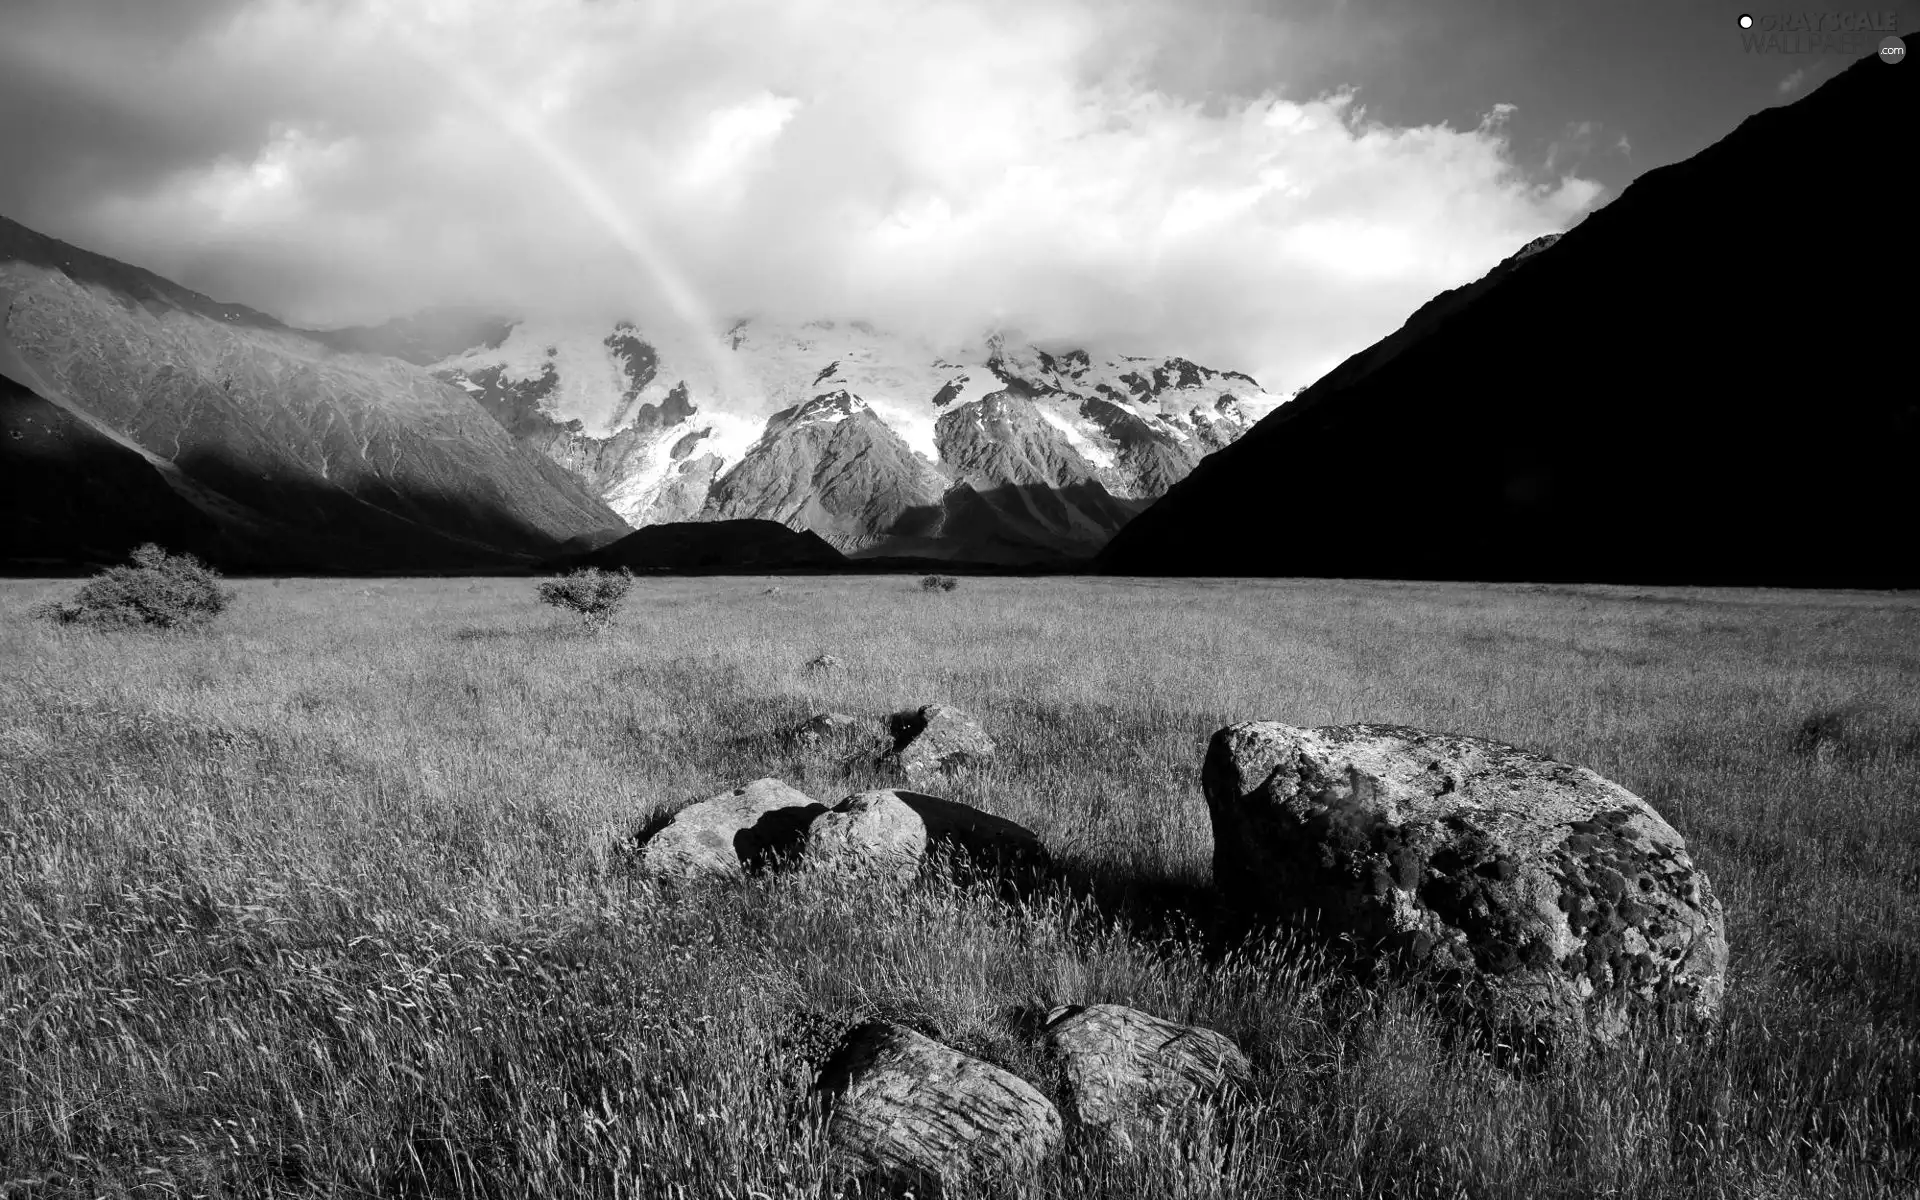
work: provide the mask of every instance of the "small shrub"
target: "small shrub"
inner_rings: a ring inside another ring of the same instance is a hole
[[[48,602],[31,609],[31,615],[63,624],[109,629],[141,628],[178,629],[202,625],[223,613],[235,600],[235,592],[222,586],[219,574],[189,554],[172,554],[150,542],[132,552],[132,565],[112,567],[86,582],[69,600]]]
[[[922,589],[929,592],[940,591],[951,592],[957,588],[958,580],[954,577],[932,574],[922,578],[920,582]]]
[[[538,589],[539,597],[546,604],[571,611],[580,615],[589,631],[596,632],[606,627],[625,598],[633,582],[632,574],[624,569],[614,572],[593,568],[582,568],[557,578],[540,582]]]

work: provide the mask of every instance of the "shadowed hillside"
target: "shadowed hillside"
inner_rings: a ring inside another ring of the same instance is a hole
[[[149,540],[207,557],[216,553],[223,540],[215,522],[176,493],[158,470],[135,451],[8,378],[0,374],[0,508],[8,517],[0,526],[0,559],[37,564],[119,561],[133,544]]]
[[[813,532],[795,530],[772,520],[741,519],[737,520],[671,523],[644,527],[611,544],[571,561],[569,565],[638,570],[761,571],[794,568],[828,569],[846,565],[848,559]]]
[[[1646,173],[1610,205],[1552,243],[1531,245],[1482,280],[1435,299],[1391,337],[1355,356],[1198,468],[1111,541],[1098,563],[1110,573],[1651,581],[1892,586],[1920,584],[1911,465],[1920,458],[1920,401],[1889,355],[1911,340],[1917,318],[1900,242],[1912,193],[1890,147],[1915,116],[1920,74],[1867,57],[1798,103],[1761,112],[1693,159]]]

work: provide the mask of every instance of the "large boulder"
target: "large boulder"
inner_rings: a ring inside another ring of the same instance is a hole
[[[934,704],[892,715],[889,719],[889,731],[894,743],[885,760],[902,772],[909,783],[921,783],[989,762],[997,747],[978,720],[954,705]]]
[[[644,836],[637,853],[641,872],[659,878],[680,880],[731,876],[769,865],[779,856],[798,850],[812,821],[826,810],[824,805],[777,779],[764,778],[687,806]]]
[[[953,801],[910,791],[880,790],[851,795],[811,823],[801,857],[810,869],[904,882],[918,875],[930,851],[936,847],[955,851],[980,867],[1044,867],[1048,861],[1047,851],[1036,835],[1017,823]]]
[[[1063,1128],[1059,1112],[1038,1090],[1011,1073],[971,1057],[902,1026],[881,1021],[854,1029],[821,1071],[817,1086],[832,1104],[826,1133],[831,1148],[845,1166],[948,1185],[970,1179],[1008,1179],[1028,1175],[1061,1144]]]
[[[1271,722],[1247,722],[1217,731],[1207,752],[1202,779],[1214,831],[1216,883],[1227,899],[1251,914],[1300,920],[1430,976],[1462,985],[1497,1022],[1550,1035],[1578,1030],[1611,1042],[1634,1013],[1655,1010],[1712,1019],[1721,1005],[1727,956],[1722,907],[1676,831],[1639,797],[1592,771],[1491,741],[1393,726],[1360,725],[1304,729]]]
[[[1198,1105],[1213,1100],[1248,1082],[1252,1071],[1246,1057],[1230,1039],[1213,1030],[1171,1022],[1125,1006],[1106,1004],[1087,1007],[1069,1006],[1051,1013],[1044,1032],[1045,1044],[1060,1066],[1063,1100],[1069,1119],[1086,1131],[1129,1147],[1147,1140]]]

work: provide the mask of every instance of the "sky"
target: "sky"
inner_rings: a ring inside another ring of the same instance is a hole
[[[1471,280],[1534,237],[1570,227],[1648,170],[1698,152],[1756,111],[1803,96],[1855,55],[1748,50],[1737,16],[1900,11],[1901,4],[1807,10],[1717,0],[0,0],[0,215],[309,328],[375,322],[436,304],[476,305],[552,319],[723,327],[738,317],[852,319],[951,342],[995,327],[1116,352],[1179,353],[1288,393],[1390,331],[1434,293]]]

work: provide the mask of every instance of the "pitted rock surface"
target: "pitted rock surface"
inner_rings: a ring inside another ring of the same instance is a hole
[[[903,882],[918,875],[931,848],[944,847],[958,851],[974,862],[986,866],[1045,866],[1049,857],[1037,835],[1017,823],[953,801],[910,791],[880,790],[852,795],[815,820],[809,830],[802,860],[811,868]]]
[[[947,704],[932,704],[913,710],[894,714],[889,720],[889,732],[895,745],[885,758],[904,774],[909,783],[923,782],[991,761],[997,746],[977,719],[960,709]]]
[[[1202,777],[1215,835],[1215,881],[1229,900],[1252,914],[1318,921],[1321,929],[1470,987],[1497,1019],[1545,1031],[1583,1030],[1604,1042],[1618,1037],[1630,1013],[1669,1006],[1702,1019],[1718,1014],[1727,960],[1723,909],[1677,832],[1639,797],[1592,771],[1491,741],[1393,726],[1363,725],[1302,729],[1272,722],[1246,722],[1217,731],[1207,753]]]
[[[905,1176],[952,1182],[978,1177],[1008,1178],[1029,1174],[1063,1141],[1060,1113],[1041,1093],[1020,1078],[897,1024],[876,1021],[852,1031],[822,1070],[817,1086],[832,1105],[826,1134],[835,1154],[849,1165]]]
[[[1189,1107],[1219,1097],[1232,1087],[1245,1085],[1251,1077],[1250,1063],[1231,1039],[1211,1029],[1175,1023],[1129,1007],[1105,1004],[1086,1007],[1072,1006],[1052,1013],[1045,1030],[1045,1044],[1060,1064],[1067,1117],[1085,1129],[1131,1146]]]
[[[811,822],[827,809],[810,797],[779,780],[766,777],[683,808],[640,846],[639,861],[642,872],[659,878],[686,879],[735,875],[767,865],[776,855],[798,849]]]

